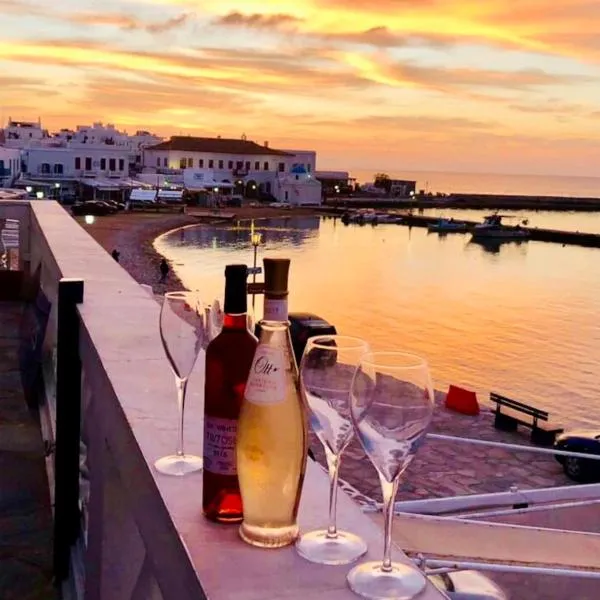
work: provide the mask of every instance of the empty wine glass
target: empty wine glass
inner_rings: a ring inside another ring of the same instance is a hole
[[[202,469],[202,458],[184,453],[184,417],[187,382],[202,346],[205,335],[205,316],[201,300],[196,292],[168,292],[164,296],[160,314],[160,335],[165,352],[175,376],[177,391],[177,399],[179,415],[177,448],[175,454],[161,458],[155,462],[155,469],[164,474],[181,476]]]
[[[361,538],[349,532],[336,530],[336,507],[339,469],[341,457],[354,434],[350,414],[350,394],[353,377],[362,355],[369,350],[368,344],[360,339],[346,336],[330,335],[310,338],[305,348],[300,369],[301,388],[308,404],[311,426],[324,447],[328,466],[330,482],[329,523],[327,528],[306,533],[299,538],[296,545],[299,554],[310,561],[321,564],[339,565],[353,562],[366,552],[367,546]]]
[[[426,584],[425,576],[415,567],[391,562],[391,542],[394,501],[397,492],[400,476],[409,465],[423,440],[433,412],[433,390],[428,367],[426,361],[415,355],[396,352],[375,352],[364,355],[354,376],[351,395],[351,411],[352,421],[361,444],[378,473],[382,488],[384,505],[385,527],[384,555],[382,563],[370,562],[358,565],[350,571],[347,577],[350,588],[363,598],[406,600],[412,599],[422,591]]]

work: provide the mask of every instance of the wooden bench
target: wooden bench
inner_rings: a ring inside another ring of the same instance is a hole
[[[535,445],[550,446],[554,443],[556,435],[565,431],[561,428],[551,427],[548,423],[549,413],[531,406],[494,393],[490,393],[490,401],[496,404],[494,425],[496,429],[507,431],[516,431],[519,424],[531,428],[531,440]],[[502,406],[510,410],[512,414],[501,411]],[[530,419],[520,418],[520,414],[528,417]]]

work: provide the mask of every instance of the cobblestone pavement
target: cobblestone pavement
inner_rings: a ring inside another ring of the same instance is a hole
[[[17,361],[18,339],[21,305],[17,303],[1,302],[0,307],[0,600],[50,600],[56,597],[52,582],[52,524],[42,440],[39,427],[27,407],[23,396]]]
[[[414,500],[438,497],[508,491],[513,484],[522,489],[550,487],[573,484],[563,473],[562,468],[552,456],[433,440],[427,440],[403,476],[397,500]],[[483,405],[480,415],[475,417],[461,415],[447,410],[443,405],[444,394],[438,393],[436,397],[436,407],[430,431],[434,433],[531,446],[527,427],[513,434],[496,430],[493,425],[493,414],[490,408]],[[370,498],[381,501],[380,484],[375,470],[355,438],[346,451],[341,462],[340,477]],[[324,450],[315,435],[311,432],[310,445],[318,461],[325,466]]]

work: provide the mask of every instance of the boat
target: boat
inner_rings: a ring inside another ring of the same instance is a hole
[[[529,231],[520,225],[512,226],[503,225],[502,220],[506,215],[493,214],[485,217],[483,223],[476,225],[472,231],[472,235],[473,239],[525,239],[529,237]]]
[[[441,218],[435,223],[429,224],[427,228],[429,232],[447,233],[452,232],[462,233],[468,231],[469,227],[467,223],[463,221],[445,218]]]
[[[376,220],[378,224],[397,224],[402,223],[402,217],[396,214],[390,213],[376,213]]]

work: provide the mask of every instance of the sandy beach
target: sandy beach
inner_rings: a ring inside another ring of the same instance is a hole
[[[153,247],[153,241],[160,235],[171,230],[188,225],[208,223],[212,220],[217,222],[235,215],[234,220],[269,218],[281,216],[303,216],[316,214],[315,209],[299,209],[289,210],[267,207],[243,207],[210,212],[210,217],[205,217],[210,211],[192,208],[185,214],[138,212],[123,212],[102,217],[95,217],[92,224],[86,223],[84,217],[75,217],[81,226],[109,253],[115,248],[120,254],[119,262],[138,282],[152,286],[155,293],[185,289],[183,285],[176,275],[171,271],[165,284],[159,283],[159,273],[158,266],[162,257]]]

